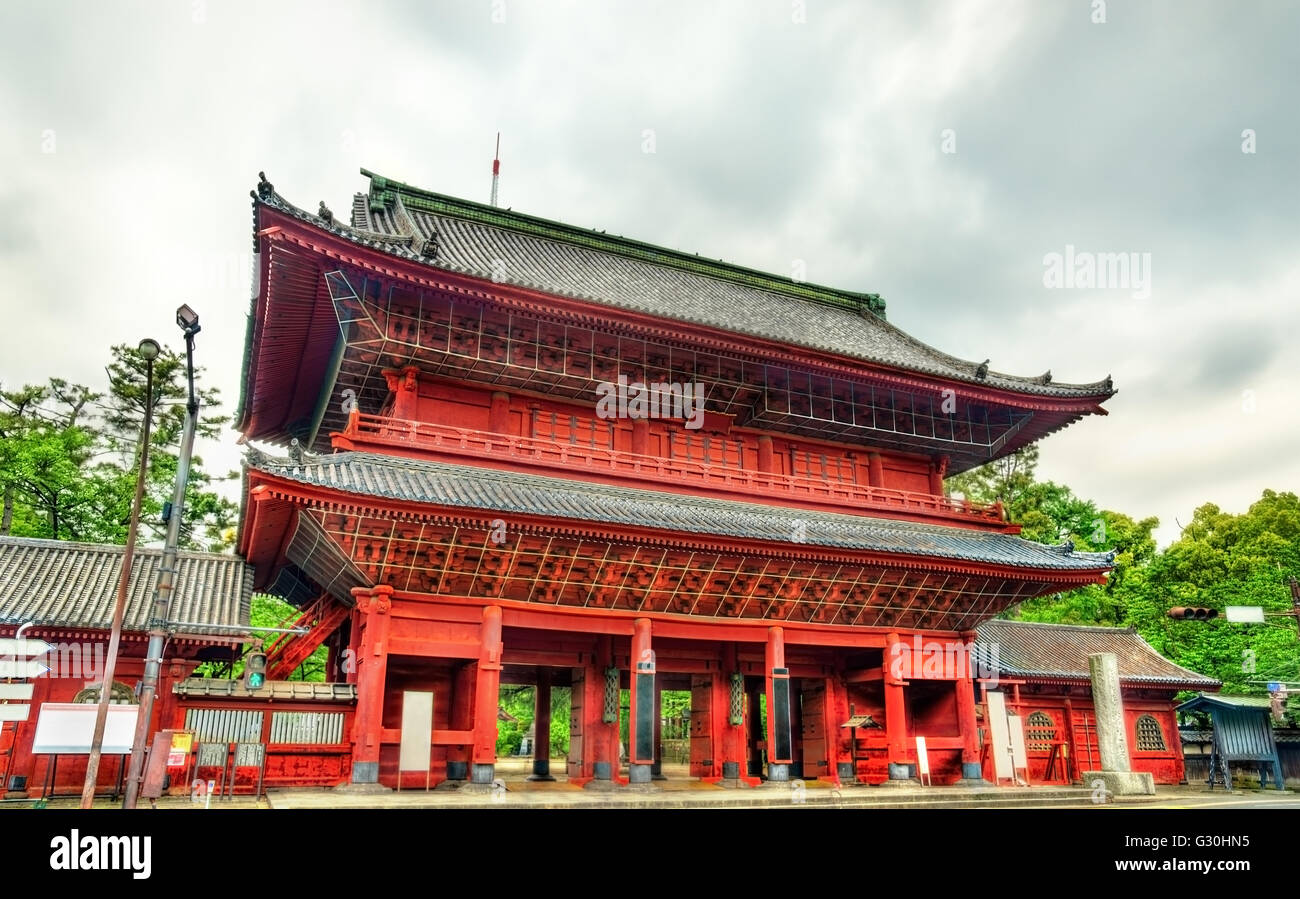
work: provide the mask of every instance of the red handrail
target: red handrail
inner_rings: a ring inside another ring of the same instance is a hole
[[[952,515],[1002,523],[1001,507],[924,493],[770,473],[722,465],[654,456],[560,442],[547,439],[498,434],[471,429],[352,412],[342,437],[463,455],[498,457],[571,470],[578,467],[589,471],[637,478],[689,483],[742,493],[758,489],[774,494],[808,498],[837,503]]]

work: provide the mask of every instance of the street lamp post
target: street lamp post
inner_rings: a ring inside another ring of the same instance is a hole
[[[173,497],[167,527],[163,555],[155,588],[153,613],[149,623],[149,635],[139,701],[140,709],[135,729],[123,807],[129,809],[136,807],[142,778],[144,758],[167,632],[168,615],[174,587],[180,529],[199,408],[199,402],[194,383],[193,353],[194,337],[201,329],[198,315],[187,305],[182,305],[176,312],[177,325],[183,330],[186,343],[186,368],[188,388],[187,409]]]
[[[139,467],[114,611],[109,646],[105,664],[91,746],[81,798],[80,807],[86,810],[92,806],[97,781],[107,716],[126,606],[139,520],[147,473],[153,401],[153,366],[161,348],[156,341],[147,338],[139,343],[138,350],[147,365],[144,420],[142,426]]]

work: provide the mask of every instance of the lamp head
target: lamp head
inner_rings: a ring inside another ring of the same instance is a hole
[[[150,338],[146,338],[141,340],[138,346],[138,351],[141,357],[148,362],[153,362],[160,354],[161,348],[157,341]]]
[[[191,336],[198,333],[201,329],[199,322],[199,315],[186,304],[182,304],[176,311],[176,321],[178,325],[187,335]]]

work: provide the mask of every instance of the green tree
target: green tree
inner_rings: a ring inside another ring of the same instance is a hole
[[[93,541],[120,539],[116,521],[103,517],[113,486],[96,457],[100,434],[84,415],[87,405],[100,398],[86,387],[55,378],[43,386],[27,385],[15,391],[0,391],[0,491],[3,495],[3,511],[0,515],[0,534]]]
[[[175,484],[188,397],[185,355],[164,347],[153,364],[153,432],[151,437],[148,483],[140,525],[154,540],[162,540],[166,527],[162,520],[163,503],[170,501]],[[132,346],[122,344],[113,346],[107,370],[109,385],[102,407],[104,443],[118,455],[120,477],[134,485],[134,468],[123,463],[137,455],[140,425],[146,408],[147,363]],[[192,455],[180,536],[182,548],[221,551],[229,548],[239,512],[237,506],[211,489],[217,482],[238,477],[234,472],[216,478],[205,470],[201,456]],[[199,438],[218,438],[230,417],[214,413],[222,407],[218,389],[197,387],[201,410],[196,431]],[[203,368],[195,368],[196,385],[200,380]]]

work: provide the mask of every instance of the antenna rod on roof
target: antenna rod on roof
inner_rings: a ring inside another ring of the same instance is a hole
[[[496,142],[496,148],[492,170],[492,182],[490,204],[494,207],[498,205],[498,185],[500,166],[499,154],[500,134],[498,131]]]

